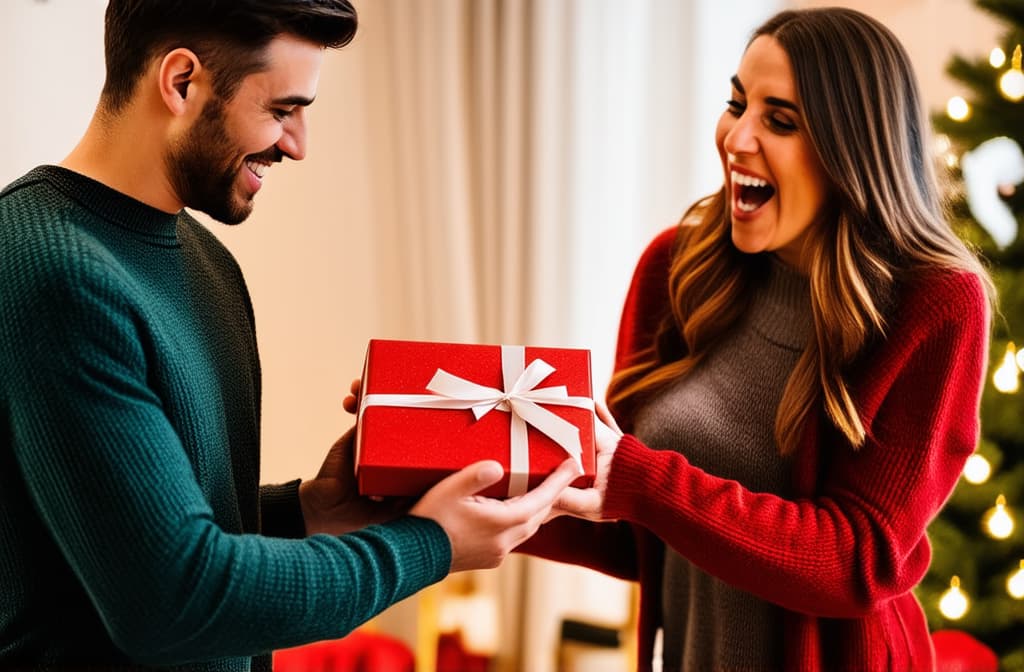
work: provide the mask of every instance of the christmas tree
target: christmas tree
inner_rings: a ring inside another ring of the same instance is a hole
[[[948,504],[928,530],[933,548],[933,565],[917,590],[933,631],[953,629],[966,632],[996,652],[1001,670],[1024,672],[1024,421],[1024,394],[1020,381],[1024,363],[1024,234],[1020,233],[1024,203],[1024,73],[1021,69],[1020,43],[1024,42],[1024,0],[976,0],[976,6],[1000,19],[1008,28],[1000,44],[981,58],[952,57],[946,72],[971,93],[951,100],[948,109],[932,116],[940,143],[940,155],[949,176],[952,222],[961,236],[979,249],[988,262],[999,296],[990,348],[990,362],[982,400],[982,438]]]

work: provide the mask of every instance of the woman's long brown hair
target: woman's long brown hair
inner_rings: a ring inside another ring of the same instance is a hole
[[[810,143],[815,147],[830,184],[829,206],[812,226],[806,245],[814,333],[786,384],[776,416],[775,439],[783,455],[794,452],[814,410],[822,406],[829,421],[856,447],[863,445],[866,431],[852,398],[848,379],[850,367],[872,342],[885,336],[886,323],[904,274],[927,268],[959,269],[977,274],[994,300],[992,284],[978,257],[954,234],[945,219],[929,145],[929,128],[909,58],[897,39],[878,21],[845,7],[781,11],[752,34],[772,36],[789,55]],[[752,281],[763,271],[763,255],[745,255],[732,246],[725,188],[691,208],[682,220],[669,278],[670,309],[653,344],[633,360],[638,363],[615,374],[608,388],[608,405],[620,417],[672,382],[692,370],[746,310]]]

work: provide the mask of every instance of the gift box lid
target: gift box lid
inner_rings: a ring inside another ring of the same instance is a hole
[[[572,453],[585,472],[574,484],[585,488],[594,481],[594,424],[589,351],[581,349],[490,345],[374,339],[369,342],[363,375],[357,434],[357,479],[362,494],[391,495],[419,495],[446,475],[481,459],[496,459],[507,468],[504,479],[481,494],[504,497],[533,487]],[[512,438],[517,430],[525,433],[525,440]]]

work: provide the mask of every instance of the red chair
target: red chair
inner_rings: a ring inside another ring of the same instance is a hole
[[[342,639],[323,641],[297,647],[275,651],[273,655],[273,672],[415,672],[415,657],[410,648],[399,639],[382,634],[357,630]]]
[[[938,630],[931,635],[936,654],[936,672],[998,672],[999,666],[998,658],[992,650],[967,633],[957,630]]]

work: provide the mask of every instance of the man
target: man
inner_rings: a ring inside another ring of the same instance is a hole
[[[502,502],[473,496],[500,477],[499,465],[487,461],[468,467],[429,490],[405,515],[354,494],[351,431],[334,444],[317,479],[259,488],[260,373],[251,306],[240,270],[227,250],[183,208],[195,208],[229,224],[245,220],[269,168],[284,158],[302,160],[306,147],[305,109],[315,97],[324,49],[344,46],[356,31],[356,13],[346,0],[109,0],[105,31],[107,76],[95,115],[81,141],[59,166],[40,166],[5,188],[0,199],[0,669],[183,667],[190,670],[269,669],[270,650],[342,635],[393,603],[457,570],[495,566],[548,516],[551,504],[576,474],[569,460],[542,485],[521,498]]]

